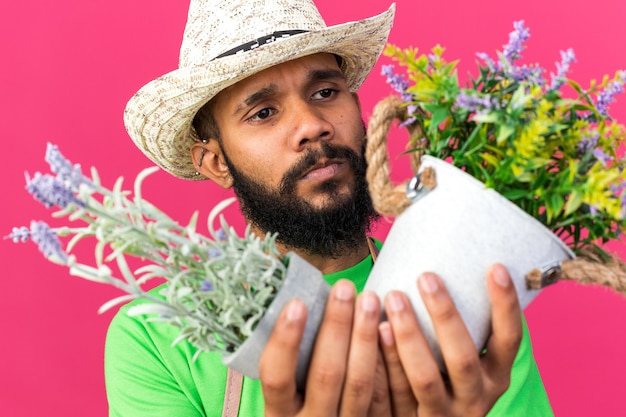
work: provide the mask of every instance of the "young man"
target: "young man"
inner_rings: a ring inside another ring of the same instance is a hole
[[[380,302],[374,294],[361,292],[373,263],[367,231],[375,215],[366,187],[364,153],[365,133],[357,91],[379,56],[390,30],[394,9],[372,18],[327,28],[311,0],[271,0],[243,3],[236,1],[192,0],[181,53],[180,68],[144,86],[129,102],[124,117],[129,134],[144,153],[171,174],[188,179],[211,179],[223,188],[234,187],[246,219],[258,233],[279,232],[280,250],[294,251],[321,270],[333,287],[314,351],[305,394],[296,393],[294,376],[300,339],[307,313],[301,301],[295,299],[284,309],[261,359],[261,381],[244,379],[233,405],[225,394],[233,380],[217,354],[203,354],[193,363],[194,348],[183,342],[171,348],[177,329],[128,315],[123,307],[110,326],[106,349],[107,389],[111,416],[216,416],[238,411],[241,416],[339,415],[344,416],[484,416],[496,403],[490,415],[552,415],[533,360],[514,289],[505,268],[496,264],[486,277],[493,304],[493,332],[485,355],[479,356],[440,279],[432,273],[421,276],[417,283],[436,327],[447,368],[446,376],[440,374],[405,294],[393,292],[384,300],[388,321],[379,325]]]

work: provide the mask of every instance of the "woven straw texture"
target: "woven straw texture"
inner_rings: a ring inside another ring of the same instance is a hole
[[[169,173],[184,179],[206,179],[197,175],[188,151],[197,137],[190,124],[200,108],[223,89],[262,70],[284,62],[320,52],[337,54],[343,58],[342,69],[346,75],[350,89],[356,91],[374,66],[386,43],[395,11],[395,4],[382,14],[371,18],[330,27],[326,26],[311,0],[256,0],[252,2],[237,0],[191,0],[188,18],[180,53],[179,68],[145,85],[129,100],[124,113],[124,120],[127,131],[137,146],[154,162]],[[223,52],[272,33],[287,30],[304,30],[308,32],[280,39],[248,51],[216,59]]]

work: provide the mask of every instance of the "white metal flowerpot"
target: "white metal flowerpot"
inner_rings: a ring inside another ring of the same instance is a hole
[[[426,156],[422,158],[422,168],[433,167],[436,175],[436,187],[415,200],[394,222],[365,288],[374,291],[382,298],[392,290],[400,290],[408,294],[422,329],[441,368],[445,369],[431,320],[417,289],[416,278],[425,271],[437,273],[444,282],[467,326],[477,349],[482,349],[489,335],[491,305],[486,286],[486,272],[493,263],[501,263],[507,267],[513,279],[522,308],[526,306],[538,295],[538,290],[528,290],[525,285],[525,275],[533,269],[555,264],[562,260],[573,259],[574,255],[568,247],[546,227],[496,192],[462,171],[440,159]]]
[[[289,260],[287,273],[283,284],[251,336],[232,354],[223,358],[223,363],[233,369],[251,378],[259,378],[259,363],[266,344],[274,328],[275,323],[287,303],[292,299],[297,298],[303,301],[307,309],[307,319],[303,336],[300,346],[296,377],[297,388],[302,392],[304,388],[311,356],[318,330],[322,320],[326,304],[330,291],[330,287],[319,270],[291,251],[287,256]]]

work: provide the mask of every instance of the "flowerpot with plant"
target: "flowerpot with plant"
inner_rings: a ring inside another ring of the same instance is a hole
[[[383,67],[383,73],[399,95],[384,100],[375,108],[368,130],[368,181],[376,210],[388,216],[397,216],[366,286],[382,296],[393,288],[408,292],[433,351],[443,365],[431,322],[415,286],[415,279],[421,272],[432,271],[441,275],[462,315],[478,350],[483,347],[489,332],[490,304],[484,279],[489,264],[500,262],[508,268],[515,283],[521,305],[526,306],[537,294],[540,288],[560,278],[607,285],[624,292],[626,282],[623,263],[601,249],[600,245],[618,238],[626,223],[626,162],[617,154],[624,141],[624,128],[608,116],[608,107],[626,80],[626,71],[621,71],[586,90],[565,76],[574,58],[573,50],[562,52],[562,59],[549,82],[542,77],[543,69],[537,65],[517,65],[529,32],[522,22],[516,22],[509,42],[495,60],[484,54],[479,54],[478,74],[465,88],[460,85],[455,62],[445,62],[441,46],[434,47],[431,53],[419,55],[415,48],[403,49],[391,46],[385,52],[406,69],[406,76],[394,73],[392,65]],[[386,136],[394,118],[410,131],[410,140],[407,149],[417,176],[406,184],[394,187],[389,177]]]
[[[101,312],[119,304],[139,299],[127,312],[131,315],[147,315],[149,320],[167,323],[181,329],[173,344],[186,340],[197,348],[196,355],[209,351],[222,353],[224,364],[249,377],[258,378],[258,366],[261,354],[280,311],[289,300],[296,297],[304,301],[308,311],[297,371],[297,385],[303,388],[312,349],[330,289],[320,271],[294,253],[282,254],[276,249],[276,235],[255,236],[248,227],[241,238],[219,213],[235,199],[228,199],[215,206],[208,217],[209,238],[197,232],[198,212],[194,213],[187,225],[181,225],[142,197],[142,182],[159,167],[146,168],[136,177],[133,194],[124,189],[121,176],[111,190],[103,186],[94,167],[90,177],[85,176],[80,167],[67,160],[54,145],[48,144],[45,157],[53,173],[27,176],[27,190],[39,201],[49,208],[58,207],[53,217],[68,217],[74,226],[52,227],[42,221],[32,221],[29,227],[16,227],[9,236],[16,242],[34,241],[49,261],[68,267],[71,275],[114,286],[126,293],[106,303],[100,308]],[[79,262],[71,251],[81,239],[95,239],[94,266]],[[143,266],[132,271],[127,257],[141,258]],[[160,281],[154,289],[145,285],[150,281]],[[65,246],[60,238],[68,239]]]

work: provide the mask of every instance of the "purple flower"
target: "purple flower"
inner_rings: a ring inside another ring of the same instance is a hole
[[[401,75],[393,73],[393,65],[384,65],[382,68],[381,74],[387,77],[387,82],[394,90],[402,95],[402,100],[406,102],[412,101],[412,94],[406,92],[409,85],[408,81]]]
[[[626,190],[626,183],[621,183],[619,184],[613,184],[609,185],[609,189],[616,195],[620,195],[625,188]]]
[[[467,93],[467,91],[461,91],[457,97],[455,103],[459,107],[465,109],[471,113],[476,112],[484,111],[488,111],[492,109],[495,103],[495,99],[492,99],[488,94],[483,96],[472,95]]]
[[[505,69],[505,73],[512,78],[515,82],[528,82],[537,85],[541,86],[545,84],[542,74],[544,69],[538,66],[534,67],[525,66],[510,66],[509,68]]]
[[[44,175],[37,172],[32,180],[26,172],[25,175],[27,184],[26,188],[29,193],[48,208],[54,205],[64,208],[71,204],[75,204],[81,207],[85,207],[85,203],[76,197],[73,190],[69,188],[68,184],[59,178],[48,174]]]
[[[214,259],[219,257],[220,255],[221,257],[221,253],[222,252],[215,248],[210,248],[209,251],[209,258]]]
[[[524,48],[524,42],[528,40],[530,36],[530,31],[524,25],[524,21],[522,20],[513,23],[514,31],[509,34],[509,43],[506,45],[504,45],[503,54],[504,57],[509,64],[521,58],[521,53]]]
[[[604,167],[605,167],[612,161],[612,157],[604,152],[600,149],[599,148],[594,150],[593,154],[595,158],[601,162]]]
[[[61,154],[57,146],[47,142],[47,145],[45,159],[49,164],[51,171],[57,175],[62,180],[68,182],[73,189],[78,189],[79,185],[83,183],[92,185],[91,181],[83,175],[79,164],[74,165]]]
[[[618,77],[614,80],[609,83],[603,91],[599,94],[596,106],[597,110],[601,115],[608,116],[608,109],[609,105],[615,101],[615,95],[623,91],[623,86],[626,80],[626,71],[620,71]]]
[[[599,133],[597,132],[593,132],[595,133],[591,136],[584,136],[580,142],[578,143],[577,148],[580,152],[585,153],[590,150],[596,147],[599,139]]]
[[[428,61],[431,68],[435,66],[435,64],[439,62],[440,61],[440,57],[438,55],[434,54],[428,54]]]
[[[30,236],[33,242],[39,246],[39,250],[43,253],[46,258],[56,257],[63,262],[67,262],[68,256],[64,251],[55,231],[48,226],[44,221],[31,221],[30,230]]]
[[[550,90],[556,90],[560,89],[563,84],[567,79],[566,74],[569,70],[571,63],[576,61],[575,55],[573,49],[570,48],[566,51],[560,51],[561,58],[561,62],[556,63],[557,70],[557,74],[551,74],[552,76]]]
[[[401,94],[401,99],[405,102],[412,102],[413,100],[413,94],[411,93],[406,92]]]
[[[214,287],[213,288],[213,284],[208,280],[206,279],[201,283],[200,287],[200,291],[205,292],[212,291]]]
[[[21,227],[13,227],[12,231],[13,232],[4,238],[10,238],[12,239],[14,243],[23,242],[27,242],[30,237],[30,231],[27,227],[23,226]]]
[[[216,238],[221,241],[225,241],[227,240],[227,236],[226,232],[222,229],[220,227],[220,229],[216,231]]]
[[[404,121],[399,124],[400,127],[404,127],[409,126],[416,122],[417,119],[414,117],[409,117]]]

